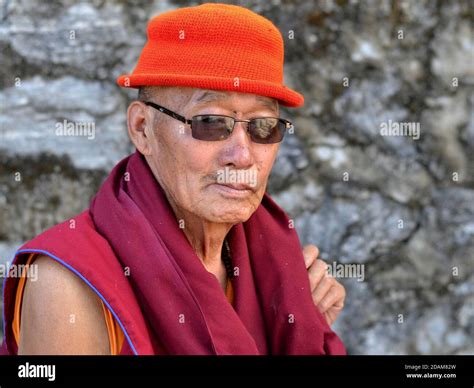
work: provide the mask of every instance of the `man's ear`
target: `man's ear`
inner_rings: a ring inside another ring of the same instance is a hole
[[[140,153],[147,156],[151,154],[152,150],[150,142],[152,140],[149,135],[152,128],[153,118],[146,106],[143,102],[137,101],[133,101],[129,106],[127,112],[127,117],[128,133],[132,142]]]

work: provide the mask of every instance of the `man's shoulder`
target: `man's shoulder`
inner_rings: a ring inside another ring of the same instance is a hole
[[[19,354],[108,354],[107,332],[103,316],[102,308],[94,292],[78,277],[62,265],[44,255],[38,255],[34,262],[38,275],[35,281],[27,280],[25,287],[22,306],[21,332],[19,348]]]

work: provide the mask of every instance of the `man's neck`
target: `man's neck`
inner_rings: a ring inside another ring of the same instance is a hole
[[[222,252],[225,238],[233,224],[215,223],[205,221],[190,214],[185,214],[172,206],[176,217],[186,236],[191,245],[204,266],[210,273],[214,274],[225,291],[227,277],[225,267],[222,261]]]

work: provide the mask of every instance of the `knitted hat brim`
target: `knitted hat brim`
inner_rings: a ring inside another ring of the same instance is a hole
[[[136,88],[147,86],[177,86],[226,91],[231,91],[254,94],[273,98],[278,100],[283,106],[292,107],[301,107],[304,103],[304,97],[297,92],[283,85],[258,80],[254,80],[239,78],[237,84],[235,79],[228,78],[192,75],[170,74],[131,74],[118,76],[117,82],[121,87]]]

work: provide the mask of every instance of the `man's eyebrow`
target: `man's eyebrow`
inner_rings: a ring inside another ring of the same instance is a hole
[[[278,112],[278,105],[277,101],[273,99],[269,99],[259,96],[257,96],[257,100],[262,103],[265,107],[272,111]]]
[[[195,103],[203,103],[215,101],[225,99],[226,95],[223,93],[213,92],[209,91],[205,91],[204,93],[195,100]]]
[[[200,95],[195,101],[196,104],[200,104],[205,103],[222,100],[227,98],[227,95],[224,93],[215,92],[211,91],[206,91]],[[277,100],[265,98],[261,96],[256,96],[256,98],[260,103],[270,110],[277,112],[278,110],[278,103],[275,101]]]

